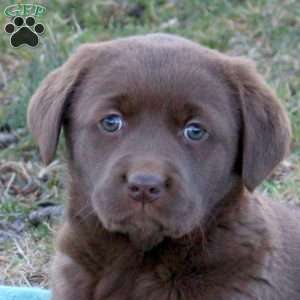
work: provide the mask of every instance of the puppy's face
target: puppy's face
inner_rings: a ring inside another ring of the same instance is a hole
[[[230,59],[179,38],[153,35],[148,37],[125,39],[103,44],[89,46],[66,64],[60,72],[51,74],[63,82],[61,72],[70,81],[56,90],[57,96],[64,92],[64,96],[52,113],[55,119],[52,139],[57,140],[60,124],[64,121],[72,171],[80,180],[88,201],[106,230],[127,234],[138,247],[149,248],[158,243],[165,237],[177,238],[189,233],[199,226],[204,226],[214,210],[238,180],[242,180],[249,189],[253,189],[271,170],[285,154],[287,141],[282,140],[289,130],[281,108],[275,101],[274,97],[255,74],[250,73],[241,62],[229,66]],[[274,131],[273,122],[277,122],[280,129],[265,138],[274,140],[273,135],[284,144],[269,161],[260,161],[260,165],[252,171],[254,162],[246,163],[246,156],[257,155],[251,143],[255,143],[265,151],[267,141],[255,140],[255,129],[266,131],[266,126]],[[245,100],[249,89],[238,75],[245,77],[254,87],[252,99],[262,98],[261,105],[252,100],[253,112],[247,103],[243,104],[239,93],[243,87]],[[54,154],[55,146],[47,144],[42,152],[46,161]],[[37,98],[42,98],[38,93],[32,101],[29,117],[36,116]],[[244,117],[245,110],[249,110],[250,122]],[[36,139],[43,139],[40,128]],[[267,109],[267,117],[259,115]],[[37,123],[33,120],[31,128]]]
[[[183,54],[171,49],[165,53],[157,53],[150,48],[148,53],[132,57],[131,51],[120,53],[105,65],[106,70],[97,65],[91,69],[81,88],[76,93],[76,102],[72,108],[69,134],[72,138],[72,159],[76,164],[82,178],[86,179],[93,206],[104,226],[109,230],[125,232],[136,242],[159,241],[165,236],[178,237],[190,232],[196,225],[202,225],[212,207],[229,189],[233,180],[238,138],[238,123],[233,109],[234,104],[226,88],[205,64],[195,70],[193,66],[202,64],[200,58],[188,59],[192,54]],[[105,71],[106,76],[98,76]]]

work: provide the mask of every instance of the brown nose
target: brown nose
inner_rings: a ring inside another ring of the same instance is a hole
[[[160,198],[165,188],[165,179],[160,175],[155,174],[139,173],[132,173],[128,178],[127,188],[129,197],[135,201],[147,203],[152,202]]]

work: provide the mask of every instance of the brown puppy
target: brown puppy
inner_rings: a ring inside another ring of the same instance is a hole
[[[288,151],[290,140],[290,128],[286,114],[274,95],[257,73],[253,64],[246,59],[229,57],[182,38],[163,34],[151,34],[82,46],[62,67],[49,74],[31,100],[28,113],[29,126],[40,147],[41,155],[45,163],[49,163],[54,156],[61,128],[64,128],[68,152],[68,162],[70,177],[70,195],[65,224],[61,230],[53,271],[53,291],[55,300],[241,300],[248,299],[275,300],[300,299],[300,212],[254,196],[252,192],[283,158]]]

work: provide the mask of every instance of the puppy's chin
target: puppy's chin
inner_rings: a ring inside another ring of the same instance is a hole
[[[110,222],[108,225],[107,222],[104,226],[108,231],[120,233],[124,234],[128,236],[130,241],[134,246],[136,248],[143,251],[148,251],[163,241],[165,234],[161,225],[155,222],[151,221],[146,218],[143,221],[139,218],[133,218],[133,219],[121,222]]]
[[[156,246],[163,241],[164,237],[163,233],[161,232],[147,232],[138,229],[138,230],[131,232],[128,233],[130,240],[136,248],[145,252],[151,250],[152,248]]]

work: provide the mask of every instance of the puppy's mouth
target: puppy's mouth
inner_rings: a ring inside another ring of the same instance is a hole
[[[137,216],[131,216],[118,221],[112,220],[105,226],[109,231],[121,233],[127,235],[135,247],[144,251],[150,250],[157,245],[164,239],[165,233],[164,227],[162,225],[148,217],[145,213],[142,213]]]
[[[127,235],[134,246],[138,249],[144,251],[148,251],[159,244],[163,241],[165,237],[171,237],[176,238],[181,236],[179,234],[167,228],[162,224],[158,221],[153,219],[144,212],[140,212],[139,214],[126,217],[119,220],[111,220],[105,224],[106,229],[112,232],[116,232],[121,233]]]

